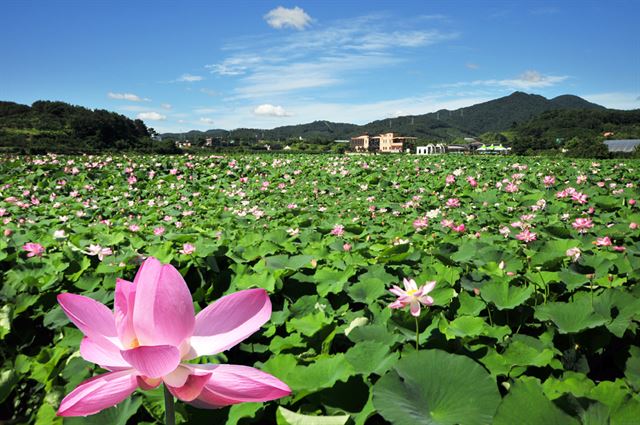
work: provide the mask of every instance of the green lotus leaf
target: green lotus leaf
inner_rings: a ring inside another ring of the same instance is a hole
[[[512,309],[522,304],[531,297],[535,289],[532,285],[520,286],[516,286],[507,279],[501,279],[495,278],[494,280],[482,286],[480,293],[481,297],[487,302],[493,303],[499,310],[508,309]]]
[[[373,403],[380,414],[387,420],[397,425],[411,424],[440,425],[472,425],[491,424],[497,407],[500,401],[500,397],[496,383],[482,367],[469,358],[437,350],[428,350],[405,354],[393,369],[376,382],[373,388]]]
[[[573,418],[560,409],[543,394],[542,386],[535,378],[521,378],[512,385],[509,391],[500,404],[496,413],[493,423],[495,425],[511,425],[515,424],[526,425],[580,425],[579,421]]]
[[[610,317],[601,313],[596,312],[592,303],[591,295],[584,293],[577,293],[572,301],[566,302],[553,302],[538,306],[535,310],[535,317],[539,320],[550,320],[557,326],[560,333],[576,333],[588,329],[603,325],[610,321]]]
[[[350,417],[349,415],[330,416],[316,416],[299,414],[280,406],[277,411],[276,416],[277,424],[280,425],[342,425],[346,424]]]

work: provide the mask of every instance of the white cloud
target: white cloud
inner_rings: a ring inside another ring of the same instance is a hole
[[[296,7],[289,9],[280,6],[268,12],[264,17],[267,23],[272,27],[276,29],[288,28],[293,28],[301,31],[311,24],[312,20],[311,18],[302,8]]]
[[[475,86],[483,86],[502,87],[511,89],[526,90],[536,89],[550,87],[558,84],[567,80],[570,76],[565,76],[543,75],[537,71],[527,70],[517,78],[497,80],[499,79],[479,80],[440,85],[439,87],[452,87]]]
[[[234,100],[263,98],[292,92],[337,85],[345,81],[348,75],[352,73],[392,64],[398,62],[394,58],[382,55],[353,55],[347,55],[321,58],[304,62],[273,65],[265,65],[258,67],[248,76],[241,79],[241,85],[234,90],[235,95],[228,98]]]
[[[282,106],[277,106],[269,104],[263,104],[256,107],[252,112],[256,115],[264,116],[281,117],[287,117],[292,115],[286,111]]]
[[[182,75],[176,80],[179,82],[194,82],[201,81],[205,78],[204,77],[196,75],[186,73]]]
[[[148,101],[149,99],[144,98],[144,99],[134,94],[130,93],[118,93],[110,92],[106,95],[111,99],[124,100],[137,102]]]
[[[137,114],[137,118],[142,120],[159,121],[163,121],[167,119],[167,117],[157,112],[144,112]]]
[[[333,23],[306,31],[266,37],[259,39],[252,38],[244,43],[236,42],[226,49],[234,52],[219,62],[204,66],[213,74],[238,77],[236,88],[231,90],[226,100],[262,97],[269,98],[273,95],[337,85],[349,81],[352,77],[359,78],[361,72],[375,70],[410,61],[409,57],[402,55],[398,49],[408,49],[415,50],[458,37],[458,33],[424,28],[424,24],[418,29],[406,28],[388,31],[385,25],[390,20],[389,16],[368,15]]]
[[[242,54],[226,58],[222,63],[205,65],[205,68],[209,69],[213,73],[224,76],[232,76],[245,74],[249,69],[250,67],[263,62],[264,60],[262,57],[253,55]]]
[[[194,110],[194,113],[199,114],[209,114],[214,113],[218,111],[216,108],[200,108]]]
[[[117,109],[125,111],[134,112],[139,112],[147,110],[147,108],[143,106],[139,105],[124,105],[122,106],[117,108]]]
[[[201,88],[200,91],[200,92],[208,95],[209,96],[217,96],[219,93],[214,90],[205,88]]]
[[[168,110],[172,109],[172,105],[167,103],[163,103],[162,102],[161,107],[164,109]]]
[[[214,120],[210,118],[204,118],[204,117],[199,119],[199,122],[203,124],[212,125],[214,124]]]
[[[468,69],[475,70],[479,68],[479,65],[475,63],[466,63],[465,65]]]
[[[589,101],[609,108],[626,110],[635,109],[640,109],[640,95],[636,93],[608,92],[609,93],[589,94],[580,96]]]

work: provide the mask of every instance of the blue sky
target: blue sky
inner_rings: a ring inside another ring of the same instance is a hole
[[[427,113],[443,108],[453,109],[504,96],[518,90],[550,97],[570,93],[609,107],[624,109],[640,108],[640,2],[633,0],[589,1],[360,1],[148,1],[40,1],[4,0],[0,5],[0,33],[2,61],[0,68],[0,99],[29,104],[38,99],[60,100],[92,108],[102,108],[140,118],[160,132],[196,129],[252,127],[266,128],[322,120],[363,124],[376,119],[402,115]]]

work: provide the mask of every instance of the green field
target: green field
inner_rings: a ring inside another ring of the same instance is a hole
[[[634,424],[640,417],[640,257],[639,160],[578,161],[511,157],[382,155],[378,156],[280,155],[206,156],[109,155],[68,157],[51,155],[39,157],[0,157],[0,218],[4,235],[0,242],[0,423],[63,424],[55,414],[61,400],[84,380],[105,371],[82,358],[79,349],[83,333],[70,323],[55,298],[65,292],[84,295],[112,307],[117,277],[132,281],[141,261],[150,256],[176,267],[187,283],[197,312],[224,295],[250,288],[265,288],[273,305],[272,317],[258,332],[226,352],[198,359],[203,363],[228,363],[252,366],[276,377],[292,388],[291,396],[264,403],[244,403],[207,411],[178,401],[177,423],[380,424]],[[161,387],[150,391],[137,391],[117,406],[85,418],[64,419],[64,423],[162,423],[164,408]],[[434,280],[433,305],[423,307],[417,321],[407,309],[389,309],[396,298],[389,290],[406,278],[421,284]],[[25,249],[28,243],[41,245],[42,251]]]

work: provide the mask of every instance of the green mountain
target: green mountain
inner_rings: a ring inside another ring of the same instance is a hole
[[[259,129],[211,130],[203,132],[192,131],[184,135],[167,133],[161,136],[176,139],[183,137],[191,139],[209,137],[223,138],[231,140],[282,140],[303,138],[312,141],[316,139],[323,140],[346,139],[365,132],[371,133],[394,132],[423,139],[449,141],[462,137],[478,136],[484,133],[505,131],[517,124],[522,123],[546,111],[565,109],[588,110],[606,110],[603,106],[591,103],[577,96],[563,95],[549,100],[539,95],[516,92],[508,96],[456,110],[445,110],[419,115],[398,117],[374,121],[362,126],[352,124],[317,121],[306,124],[279,127],[268,130]]]

